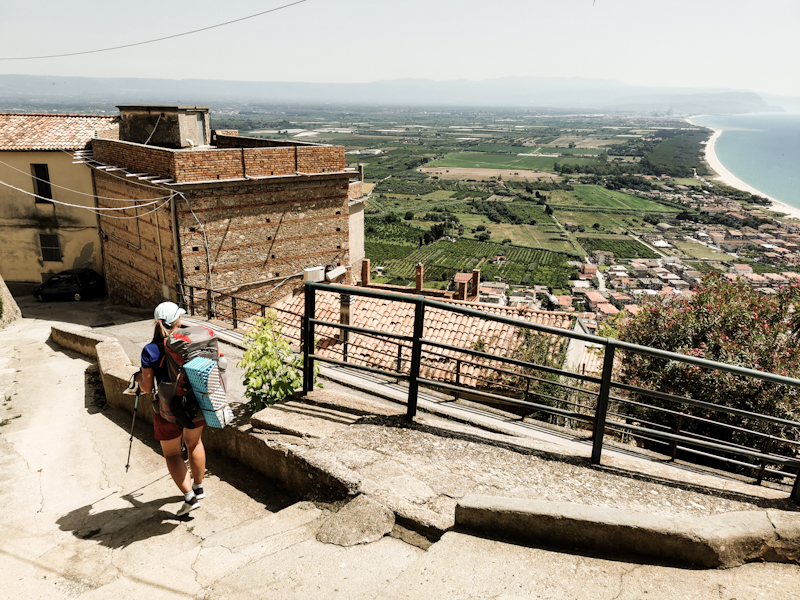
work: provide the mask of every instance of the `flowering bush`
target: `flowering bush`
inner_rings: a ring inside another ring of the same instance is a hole
[[[771,296],[764,295],[742,282],[733,283],[712,272],[693,296],[674,300],[668,303],[656,298],[644,304],[639,312],[621,326],[619,340],[776,374],[797,377],[800,373],[800,345],[793,331],[792,304],[800,295],[795,286],[785,288]],[[800,405],[797,388],[765,382],[761,380],[625,351],[620,353],[622,381],[632,385],[796,421]],[[642,402],[785,438],[797,438],[797,431],[705,409],[660,400],[644,396]],[[681,429],[761,449],[765,449],[765,438],[744,432],[736,432],[687,418]],[[676,417],[645,408],[634,408],[634,416],[673,427]],[[774,448],[776,452],[786,453],[786,449]]]

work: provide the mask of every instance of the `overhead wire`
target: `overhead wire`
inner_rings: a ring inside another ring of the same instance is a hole
[[[94,211],[108,211],[129,210],[134,207],[124,207],[110,208],[91,207],[80,205],[72,204],[48,198],[32,192],[29,192],[0,180],[0,185],[13,189],[17,191],[40,199],[46,202],[74,208],[83,209]],[[157,203],[164,198],[160,198],[141,204],[137,204],[137,207],[146,207]]]
[[[156,201],[168,198],[171,196],[165,196],[136,200],[100,196],[90,193],[83,192],[53,183],[51,181],[31,175],[22,169],[19,169],[0,160],[0,164],[4,165],[9,168],[32,177],[32,179],[46,183],[53,187],[61,189],[80,195],[87,196],[99,199],[110,200],[116,200],[122,202],[146,202],[152,200]]]
[[[308,0],[298,0],[291,3],[236,19],[197,29],[185,32],[133,43],[104,48],[82,51],[49,55],[14,57],[0,57],[0,61],[27,60],[31,60],[66,57],[104,52],[149,44],[202,32],[250,19],[291,7],[307,1]]]

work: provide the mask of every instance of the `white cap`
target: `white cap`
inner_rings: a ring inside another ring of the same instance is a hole
[[[156,319],[161,321],[168,326],[172,325],[181,315],[186,313],[186,311],[173,302],[163,302],[157,306],[154,312],[154,315]]]

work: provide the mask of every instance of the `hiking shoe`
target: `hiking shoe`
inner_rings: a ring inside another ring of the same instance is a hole
[[[199,509],[201,506],[196,496],[189,501],[185,501],[181,507],[177,510],[177,516],[183,516],[196,509]]]
[[[138,371],[138,372],[133,374],[130,379],[127,388],[123,392],[124,395],[141,395],[141,389],[138,382],[134,378],[142,371]]]
[[[205,498],[205,496],[202,484],[198,484],[200,485],[193,485],[193,490],[195,494],[195,497],[199,500],[201,500]]]

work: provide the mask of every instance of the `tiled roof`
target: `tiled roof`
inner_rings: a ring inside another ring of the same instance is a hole
[[[461,348],[480,349],[489,353],[505,356],[517,349],[521,340],[519,331],[516,327],[476,317],[458,314],[443,309],[426,307],[423,334],[425,339]],[[410,337],[413,332],[414,308],[412,304],[392,300],[367,298],[353,295],[351,299],[351,325]],[[347,362],[397,371],[398,343],[392,340],[350,332]],[[572,327],[576,313],[553,312],[503,306],[452,301],[447,303],[471,307],[491,314],[515,318],[553,327],[568,329]],[[452,349],[441,349],[424,346],[422,377],[442,381],[455,382],[456,360],[479,362],[483,360]],[[299,339],[300,316],[304,307],[304,294],[281,300],[276,305],[286,338]],[[504,365],[496,361],[483,361],[481,365],[461,364],[461,380],[462,385],[479,386],[499,380],[497,369]],[[342,346],[336,329],[319,325],[315,327],[316,353],[337,360],[342,360]],[[316,318],[325,321],[340,322],[340,302],[338,294],[318,291],[316,295]],[[399,342],[402,346],[402,371],[407,372],[411,357],[411,342]],[[567,338],[547,336],[553,352],[559,345],[568,342]]]
[[[72,150],[84,148],[95,135],[96,130],[109,129],[116,117],[112,116],[19,113],[0,113],[0,150],[10,151],[19,150],[24,151],[45,150]]]

